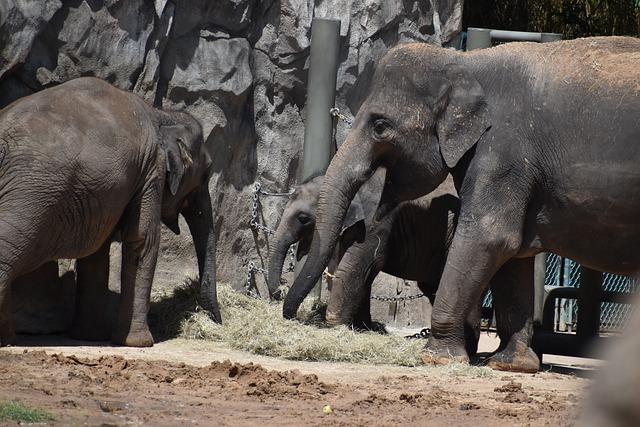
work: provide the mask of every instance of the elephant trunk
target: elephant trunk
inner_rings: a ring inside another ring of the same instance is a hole
[[[319,196],[316,214],[316,224],[309,254],[307,260],[286,297],[283,309],[283,316],[289,319],[295,317],[298,309],[304,299],[317,283],[329,261],[334,250],[350,203],[363,183],[370,177],[373,171],[365,156],[358,157],[358,153],[351,154],[355,150],[339,150],[329,167],[325,176]]]
[[[269,292],[272,297],[278,298],[277,292],[280,282],[284,262],[288,251],[291,245],[295,243],[298,239],[288,228],[288,225],[283,216],[275,234],[268,266],[268,278],[267,283]]]
[[[212,320],[218,323],[222,321],[217,298],[215,253],[216,249],[213,216],[210,195],[206,185],[202,185],[191,199],[189,204],[183,212],[191,233],[196,251],[198,262],[200,282],[199,304],[208,311]]]

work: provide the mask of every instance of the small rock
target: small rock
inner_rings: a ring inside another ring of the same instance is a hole
[[[466,411],[469,410],[475,410],[480,409],[480,406],[472,402],[468,402],[460,404],[459,409],[462,410]]]
[[[103,412],[111,413],[120,411],[124,410],[128,407],[127,403],[118,401],[98,401],[100,408]]]

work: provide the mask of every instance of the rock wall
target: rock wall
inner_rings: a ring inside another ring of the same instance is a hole
[[[96,75],[124,89],[135,91],[157,107],[185,109],[202,122],[215,164],[210,187],[215,210],[218,236],[218,278],[239,288],[244,285],[249,261],[265,268],[267,260],[268,236],[250,227],[254,183],[259,182],[268,191],[286,191],[295,185],[303,139],[305,93],[312,17],[341,19],[341,61],[338,77],[337,106],[346,113],[354,116],[365,95],[376,61],[391,47],[400,43],[416,41],[448,46],[454,45],[461,25],[462,0],[92,0],[1,0],[0,5],[0,108],[20,97],[79,76]],[[171,286],[184,280],[185,275],[194,275],[197,268],[188,232],[176,237],[165,229],[156,283],[160,286]],[[282,198],[262,198],[259,208],[259,221],[274,228],[285,202]],[[343,140],[347,128],[338,125],[337,141]],[[258,287],[263,287],[263,278],[257,278]]]

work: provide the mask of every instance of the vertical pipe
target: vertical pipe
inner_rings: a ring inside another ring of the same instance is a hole
[[[302,181],[310,176],[319,173],[324,173],[330,162],[332,141],[333,119],[328,112],[335,105],[336,82],[339,57],[340,21],[320,18],[314,18],[312,22],[312,28],[309,71],[307,91],[306,116],[303,157],[303,164],[301,177]]]
[[[580,286],[578,292],[578,318],[577,335],[581,342],[585,342],[590,339],[598,336],[600,323],[601,288],[603,273],[581,266],[581,273]]]
[[[470,27],[467,31],[467,39],[466,50],[469,51],[477,49],[487,48],[491,47],[491,30],[487,29],[479,28],[474,28]]]
[[[340,20],[314,18],[312,22],[309,74],[307,89],[306,116],[301,181],[319,173],[324,173],[329,165],[332,153],[333,118],[328,111],[335,106],[335,101],[337,73],[339,62],[340,34]],[[316,300],[320,300],[322,281],[321,279],[311,293]],[[306,260],[305,256],[296,264],[295,273],[296,278]]]
[[[541,253],[535,256],[534,271],[534,314],[533,319],[534,325],[542,325],[543,321],[543,310],[545,298],[545,282],[547,258],[548,254],[546,253]]]

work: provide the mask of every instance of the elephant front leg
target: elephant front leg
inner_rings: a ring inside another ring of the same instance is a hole
[[[491,287],[496,317],[498,334],[501,342],[498,352],[488,360],[487,365],[493,369],[509,371],[534,373],[538,371],[541,362],[531,347],[533,332],[534,280],[534,258],[526,258],[524,259],[511,259],[495,274],[491,282]]]
[[[372,284],[386,258],[386,234],[370,233],[364,242],[354,244],[348,248],[335,271],[326,317],[327,323],[332,326],[343,324],[352,325],[359,329],[370,329],[374,326],[370,315],[370,297]]]
[[[70,334],[74,338],[78,339],[99,341],[108,340],[111,336],[111,326],[109,308],[109,253],[111,240],[107,240],[98,251],[91,255],[77,261],[76,266],[77,282],[76,307]]]
[[[469,224],[459,223],[454,237],[436,296],[432,312],[431,335],[422,356],[423,362],[433,364],[446,364],[452,362],[468,363],[469,359],[465,346],[470,334],[468,319],[473,310],[477,309],[484,291],[493,275],[503,263],[516,253],[519,247],[519,233],[507,233],[492,227],[488,230],[479,225],[488,221],[479,220]]]
[[[114,343],[135,347],[147,347],[152,346],[154,342],[147,323],[147,316],[149,308],[151,288],[158,254],[160,229],[160,217],[159,213],[160,197],[159,192],[141,197],[144,202],[140,207],[134,207],[125,224],[125,229],[123,234],[121,284],[121,295],[117,323],[112,339]]]

